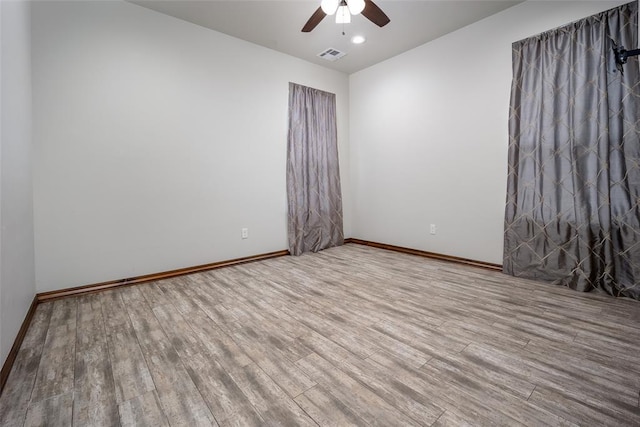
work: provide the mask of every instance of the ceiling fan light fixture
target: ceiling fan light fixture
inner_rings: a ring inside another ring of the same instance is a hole
[[[363,0],[349,0],[347,4],[349,10],[352,15],[357,15],[361,13],[364,10],[365,6],[365,1]]]
[[[340,24],[351,23],[351,14],[357,14],[362,13],[364,17],[379,27],[383,27],[390,22],[389,17],[375,4],[373,0],[321,0],[321,5],[315,11],[307,21],[301,30],[304,33],[309,33],[328,15],[336,14],[336,23]],[[344,27],[342,32],[344,36]]]
[[[339,24],[347,24],[351,22],[351,16],[347,5],[342,5],[338,7],[336,14],[336,23]]]
[[[340,4],[340,0],[322,0],[321,4],[321,8],[323,12],[328,15],[332,15],[337,12],[336,11],[338,7]]]

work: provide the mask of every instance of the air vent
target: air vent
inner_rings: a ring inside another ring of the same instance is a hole
[[[319,57],[332,62],[337,60],[341,58],[347,54],[345,53],[333,48],[328,48],[322,52],[317,55]]]

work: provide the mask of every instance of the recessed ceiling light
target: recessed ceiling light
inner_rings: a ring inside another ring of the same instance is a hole
[[[361,44],[365,42],[366,40],[365,36],[357,35],[351,38],[351,42],[354,44]]]

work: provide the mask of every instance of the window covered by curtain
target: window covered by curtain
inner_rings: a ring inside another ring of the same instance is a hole
[[[287,168],[288,224],[289,251],[293,255],[299,255],[309,251],[316,252],[326,248],[344,244],[340,179],[338,159],[335,94],[330,93],[292,83],[289,84],[289,122]]]
[[[505,222],[504,272],[514,275],[547,281],[583,291],[599,289],[613,295],[640,299],[640,73],[637,57],[630,58],[622,75],[616,71],[612,51],[612,39],[629,50],[638,47],[638,6],[636,1],[571,24],[513,44],[513,74],[509,126],[508,183]]]

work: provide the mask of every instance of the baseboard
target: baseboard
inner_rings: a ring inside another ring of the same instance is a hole
[[[36,294],[37,303],[68,297],[92,293],[125,286],[165,279],[205,271],[273,258],[289,255],[287,249],[273,252],[235,259],[190,267],[117,280],[46,292]],[[414,255],[494,270],[502,272],[502,265],[447,255],[381,243],[352,238],[347,238],[344,242],[369,246]]]
[[[118,280],[110,281],[70,288],[41,293],[35,295],[39,303],[67,297],[83,295],[120,287],[129,286],[142,283],[166,279],[189,274],[211,270],[252,262],[274,258],[289,255],[289,251],[285,250],[273,252],[218,262],[151,274]]]
[[[345,239],[345,243],[353,243],[403,253],[434,259],[483,268],[496,271],[502,271],[502,265],[458,257],[419,250],[387,244],[368,241],[353,238]]]
[[[15,339],[12,347],[9,352],[0,372],[0,395],[1,395],[12,368],[21,346],[37,307],[38,301],[36,297],[34,297],[28,311]]]

